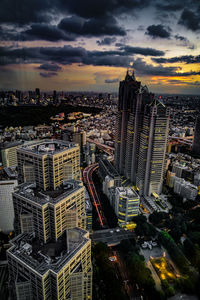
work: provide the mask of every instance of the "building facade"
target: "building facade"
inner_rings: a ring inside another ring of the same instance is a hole
[[[40,241],[41,240],[45,242],[45,243],[52,239],[56,241],[63,233],[67,229],[75,227],[86,229],[85,197],[85,191],[82,183],[72,180],[63,185],[63,188],[56,191],[47,192],[47,191],[39,191],[35,184],[27,183],[18,186],[18,187],[13,194],[13,201],[15,217],[15,231],[17,234],[29,232],[34,232]]]
[[[143,122],[143,126],[140,137],[140,143],[139,158],[136,185],[139,189],[140,195],[150,195],[154,193],[160,194],[162,190],[163,181],[165,173],[165,169],[166,161],[165,157],[167,145],[169,126],[169,111],[160,101],[154,100],[150,105],[146,105],[145,109]]]
[[[28,182],[36,182],[37,186],[44,190],[55,189],[62,185],[63,180],[70,180],[68,179],[80,180],[80,150],[78,145],[63,141],[55,140],[44,140],[40,142],[34,142],[26,146],[20,148],[17,152],[18,163],[19,179],[19,183]]]

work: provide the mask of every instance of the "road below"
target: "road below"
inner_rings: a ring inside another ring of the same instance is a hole
[[[100,225],[101,228],[106,228],[108,227],[106,219],[102,209],[100,200],[97,192],[92,178],[93,172],[97,170],[98,166],[98,164],[94,164],[87,167],[83,170],[83,180],[87,187],[92,200],[93,205],[95,206],[98,217],[98,218]]]

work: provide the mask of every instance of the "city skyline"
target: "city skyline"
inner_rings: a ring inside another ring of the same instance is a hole
[[[0,89],[13,89],[30,90],[36,87],[47,91],[52,89],[68,91],[76,91],[117,92],[119,81],[123,78],[127,67],[132,63],[137,79],[148,85],[152,92],[161,93],[198,94],[200,85],[199,54],[200,7],[197,1],[188,0],[184,2],[177,0],[173,2],[169,0],[159,1],[110,1],[106,2],[85,0],[84,4],[78,0],[65,2],[60,0],[50,1],[29,1],[29,5],[11,0],[3,2],[0,15],[0,37],[1,41],[0,52]]]

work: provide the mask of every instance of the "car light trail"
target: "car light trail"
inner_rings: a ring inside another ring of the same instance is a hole
[[[95,207],[98,215],[99,221],[101,226],[104,227],[107,225],[107,222],[103,212],[99,198],[95,187],[92,179],[92,175],[94,171],[98,168],[98,164],[93,164],[93,165],[86,167],[83,171],[83,180],[86,185],[87,185],[88,189],[89,192],[93,202],[93,204]]]

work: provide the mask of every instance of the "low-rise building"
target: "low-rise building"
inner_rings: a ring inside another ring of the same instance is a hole
[[[115,190],[115,204],[114,209],[118,219],[119,226],[124,226],[132,222],[133,217],[138,215],[139,210],[140,198],[138,194],[132,188],[126,187],[117,187]]]

